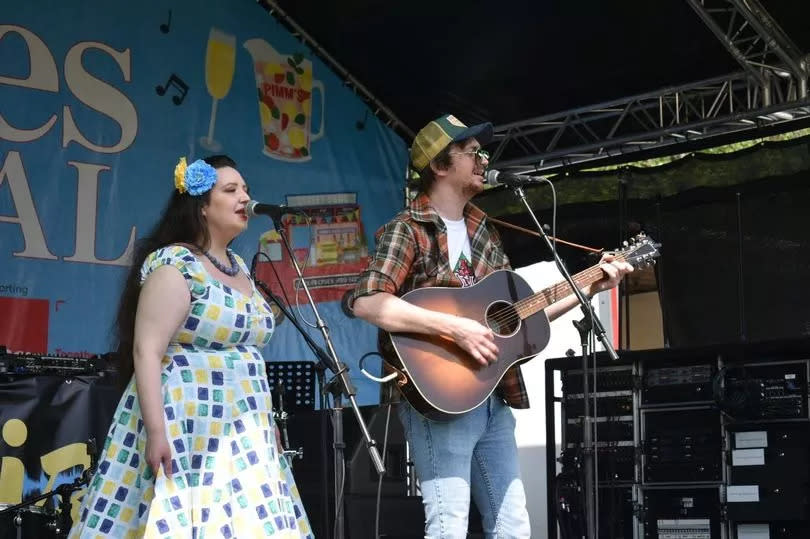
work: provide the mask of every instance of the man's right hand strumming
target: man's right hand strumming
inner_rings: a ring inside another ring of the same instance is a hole
[[[452,317],[453,319],[450,324],[450,336],[457,345],[467,352],[477,362],[483,366],[486,366],[497,361],[499,351],[494,341],[494,334],[490,329],[476,321],[469,318],[461,317]]]
[[[391,332],[411,332],[438,335],[451,339],[477,362],[484,367],[498,360],[498,349],[494,341],[494,335],[491,330],[473,319],[456,316],[426,309],[413,305],[389,293],[381,292],[375,294],[358,298],[354,303],[353,309],[356,316]]]

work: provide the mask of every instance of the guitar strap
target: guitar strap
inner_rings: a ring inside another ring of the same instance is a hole
[[[540,233],[525,228],[511,223],[506,222],[488,215],[487,220],[501,226],[522,232],[533,236],[542,237]],[[555,242],[560,243],[592,253],[601,253],[605,250],[602,248],[599,249],[578,244],[564,240],[548,235],[549,239]]]

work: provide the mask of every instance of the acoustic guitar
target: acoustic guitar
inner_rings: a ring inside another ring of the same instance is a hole
[[[544,312],[545,308],[573,293],[565,280],[535,293],[521,276],[511,270],[500,270],[492,273],[474,285],[465,288],[431,287],[412,290],[402,296],[403,300],[423,308],[469,318],[478,321],[492,330],[499,350],[499,360],[487,366],[482,366],[451,340],[440,336],[402,332],[389,334],[395,355],[387,359],[407,377],[400,389],[403,395],[414,408],[427,418],[435,420],[447,420],[471,410],[483,403],[495,389],[509,368],[529,360],[545,348],[550,338],[549,320]],[[615,252],[616,259],[627,262],[636,268],[651,265],[659,254],[660,244],[640,233],[623,250]],[[606,277],[598,264],[572,276],[578,287],[582,288]]]

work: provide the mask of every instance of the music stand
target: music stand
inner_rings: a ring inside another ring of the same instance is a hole
[[[282,394],[275,397],[283,399],[283,409],[290,412],[297,410],[315,410],[315,389],[316,385],[315,372],[315,362],[309,361],[266,361],[266,374],[271,391],[275,391],[280,382],[284,390]]]

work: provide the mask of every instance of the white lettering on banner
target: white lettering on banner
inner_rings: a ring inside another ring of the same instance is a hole
[[[116,153],[124,151],[134,142],[138,125],[137,112],[132,102],[122,93],[114,87],[90,75],[82,64],[82,55],[86,50],[95,49],[102,51],[112,57],[121,69],[125,82],[131,82],[131,62],[129,49],[120,52],[102,43],[94,42],[84,42],[74,45],[68,52],[65,59],[65,78],[68,88],[82,103],[114,120],[121,128],[120,140],[114,146],[99,146],[87,140],[78,129],[68,106],[63,106],[64,124],[63,129],[62,148],[67,147],[70,142],[74,141],[93,151],[101,153]]]
[[[25,246],[23,251],[15,252],[14,256],[52,260],[57,258],[48,249],[33,201],[19,152],[9,151],[3,164],[0,168],[0,188],[7,178],[12,199],[17,213],[16,217],[0,215],[0,222],[20,224]]]
[[[78,170],[76,233],[74,255],[62,259],[66,261],[125,266],[130,263],[136,236],[136,228],[132,227],[127,245],[123,253],[118,258],[111,260],[98,259],[95,255],[98,187],[98,176],[101,171],[110,170],[108,166],[70,161],[67,163]],[[12,254],[19,257],[53,260],[58,259],[48,249],[36,210],[32,198],[28,182],[19,152],[9,151],[0,170],[0,188],[7,179],[17,216],[0,215],[0,221],[20,225],[22,232],[25,246],[23,250]]]
[[[62,105],[63,121],[61,145],[64,149],[74,142],[91,151],[106,154],[120,153],[132,145],[137,135],[138,119],[136,107],[128,97],[114,86],[90,73],[83,63],[85,51],[99,51],[111,57],[119,67],[125,83],[131,82],[131,49],[119,51],[103,43],[93,41],[77,42],[67,52],[64,63],[64,74],[67,87],[80,102],[114,121],[120,127],[120,136],[113,145],[102,145],[97,141],[90,141],[78,127],[70,106]],[[62,259],[66,261],[124,266],[130,263],[136,235],[136,227],[131,227],[129,238],[123,252],[117,259],[105,260],[95,256],[99,172],[110,170],[109,166],[73,161],[68,161],[78,171],[75,248],[71,256]],[[0,222],[18,224],[22,231],[25,248],[12,254],[19,257],[54,260],[58,259],[48,249],[40,220],[34,205],[29,184],[19,151],[9,151],[0,170],[0,188],[7,177],[16,216],[0,215]],[[13,77],[8,73],[0,73],[0,85],[9,85],[55,93],[59,91],[59,77],[54,57],[43,40],[31,31],[19,26],[0,25],[0,46],[6,34],[15,33],[22,37],[26,47],[30,69],[27,78]],[[57,114],[53,114],[46,122],[37,128],[29,129],[11,126],[0,114],[0,140],[15,142],[31,142],[46,135],[57,120]]]
[[[118,142],[111,146],[102,146],[89,141],[78,128],[69,106],[63,106],[62,147],[67,147],[69,143],[74,141],[88,149],[100,153],[116,153],[126,150],[134,141],[137,133],[138,121],[136,108],[126,95],[113,86],[91,75],[82,65],[82,56],[85,51],[93,49],[104,52],[114,60],[121,70],[124,82],[131,82],[131,53],[129,49],[118,51],[101,42],[80,42],[70,48],[65,58],[65,79],[68,87],[76,98],[89,107],[109,117],[119,125],[121,132]],[[30,70],[28,78],[17,78],[0,75],[0,84],[4,84],[52,92],[59,92],[59,78],[54,58],[45,43],[34,33],[22,27],[0,24],[0,40],[11,31],[24,38],[28,51]],[[53,114],[45,123],[35,129],[24,129],[11,126],[0,113],[0,138],[13,142],[31,142],[45,135],[57,121],[57,115]]]
[[[127,247],[122,255],[114,260],[102,260],[95,257],[96,222],[98,191],[98,174],[102,171],[111,169],[107,166],[69,161],[68,164],[75,167],[78,172],[76,235],[75,250],[73,256],[63,259],[66,261],[125,266],[130,264],[136,236],[136,228],[132,226]]]
[[[21,36],[27,45],[29,58],[30,72],[27,78],[21,79],[0,75],[0,84],[17,86],[50,92],[58,92],[59,81],[56,65],[53,57],[44,42],[32,32],[20,26],[0,25],[0,42],[8,32],[14,32]],[[40,127],[28,130],[11,126],[0,113],[0,139],[16,142],[28,142],[38,139],[47,133],[56,121],[57,117],[55,113]]]

